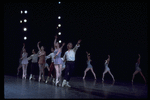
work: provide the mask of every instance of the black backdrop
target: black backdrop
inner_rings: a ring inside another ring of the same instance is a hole
[[[38,3],[5,3],[4,6],[4,74],[16,74],[19,61],[20,52],[22,47],[22,43],[26,43],[26,50],[30,56],[33,48],[37,49],[36,45],[38,41],[41,41],[40,47],[42,45],[46,46],[46,51],[47,55],[51,52],[50,49],[53,45],[54,37],[57,32],[61,31],[63,36],[59,37],[62,41],[66,43],[71,42],[75,45],[79,39],[82,39],[81,45],[76,54],[76,60],[74,72],[73,76],[83,76],[84,71],[86,67],[86,60],[87,60],[85,51],[91,52],[91,56],[93,68],[98,78],[102,78],[102,73],[104,70],[104,60],[106,60],[108,53],[111,57],[109,66],[114,77],[118,80],[126,80],[131,81],[133,73],[135,69],[135,64],[138,58],[138,53],[142,54],[141,55],[141,62],[140,66],[144,75],[148,80],[148,72],[147,74],[148,66],[148,54],[147,31],[148,18],[147,15],[147,3],[141,2],[126,2],[122,3],[118,2],[63,2],[58,6],[58,2],[54,2],[44,3],[36,2]],[[19,10],[24,10],[28,10],[28,14],[26,16],[25,14],[21,15]],[[138,74],[135,78],[136,81],[143,81],[142,77]],[[24,18],[29,22],[20,24],[19,21]],[[62,23],[61,29],[57,30],[56,27],[58,23]],[[23,34],[26,34],[28,39],[25,42],[23,39]],[[26,33],[22,30],[23,26],[26,26],[28,29]],[[65,44],[62,52],[62,56],[67,49]],[[92,73],[88,72],[86,77],[93,77]],[[61,17],[61,21],[57,19],[58,15],[62,16]],[[30,71],[30,63],[28,69],[28,75]],[[112,78],[106,74],[106,78]],[[50,64],[50,60],[46,61]]]

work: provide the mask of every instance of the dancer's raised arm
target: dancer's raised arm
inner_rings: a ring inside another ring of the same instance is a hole
[[[56,48],[56,47],[57,35],[55,36],[54,45],[55,50]]]
[[[80,48],[80,44],[81,40],[78,40],[78,41],[74,48],[73,47],[74,52],[76,52],[78,48],[79,46]]]
[[[40,47],[39,46],[40,40],[37,44],[38,50],[41,51]]]

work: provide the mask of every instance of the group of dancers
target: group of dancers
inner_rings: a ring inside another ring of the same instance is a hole
[[[37,43],[38,51],[37,53],[34,48],[32,51],[33,54],[28,57],[28,53],[27,53],[25,48],[25,44],[23,44],[23,46],[21,56],[19,60],[19,67],[17,68],[18,72],[17,74],[19,74],[19,70],[22,66],[23,73],[22,74],[22,79],[26,79],[27,73],[28,60],[31,60],[32,58],[31,65],[31,70],[29,80],[34,79],[34,77],[36,73],[35,69],[39,67],[39,77],[38,82],[43,81],[46,83],[48,83],[50,79],[50,77],[53,77],[53,81],[57,87],[57,85],[64,87],[64,86],[71,87],[69,83],[73,70],[75,66],[75,55],[77,50],[80,46],[80,44],[81,40],[78,40],[78,41],[74,48],[73,47],[72,49],[73,45],[71,42],[67,44],[67,49],[69,49],[65,52],[63,57],[61,59],[62,48],[64,47],[65,43],[63,43],[61,47],[57,41],[57,36],[56,34],[54,41],[54,49],[52,46],[51,51],[51,53],[50,54],[46,56],[46,51],[44,51],[44,46],[39,47],[40,42]],[[91,70],[92,74],[93,74],[95,79],[96,79],[96,75],[93,69],[93,66],[89,63],[92,61],[90,57],[90,52],[89,54],[86,50],[87,58],[87,68],[85,69],[83,79],[85,79],[87,71]],[[108,65],[110,61],[110,56],[109,54],[107,59],[106,59],[104,64],[105,68],[105,69],[102,75],[102,82],[104,82],[104,77],[107,72],[110,74],[114,82],[115,80],[115,79],[111,72],[109,67],[108,66]],[[140,59],[141,57],[139,53],[138,55],[139,57],[136,63],[135,68],[135,72],[133,73],[132,82],[133,83],[134,78],[137,73],[139,72],[143,78],[146,84],[146,80],[139,67],[140,63]],[[48,75],[46,80],[45,82],[44,75],[44,69],[47,68],[48,70]],[[65,73],[64,78],[61,84],[61,80],[62,70],[64,70],[65,68]],[[48,59],[51,58],[51,62],[50,67],[46,62],[47,58]],[[39,57],[39,61],[38,59]]]

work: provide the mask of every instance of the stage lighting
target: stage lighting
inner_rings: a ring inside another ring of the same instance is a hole
[[[58,35],[61,35],[61,32],[58,32]]]
[[[24,13],[27,14],[27,10],[25,10]]]
[[[61,19],[61,16],[58,16],[58,19]]]
[[[24,18],[24,22],[27,22],[26,18],[25,20]]]
[[[25,40],[28,38],[25,36],[24,39]]]
[[[20,20],[20,23],[22,23],[22,20]]]
[[[27,28],[23,28],[24,31],[27,31]]]
[[[61,43],[61,40],[59,40],[59,43]]]
[[[23,13],[22,9],[21,11],[21,15]]]
[[[59,4],[61,4],[60,0],[58,3]]]
[[[58,24],[58,27],[61,27],[61,24]]]

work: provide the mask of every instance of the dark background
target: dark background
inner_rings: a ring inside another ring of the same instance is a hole
[[[135,71],[135,64],[138,58],[138,53],[142,54],[141,55],[141,62],[140,67],[143,73],[148,81],[148,54],[147,31],[148,20],[147,13],[147,3],[141,2],[63,2],[59,5],[57,1],[53,2],[41,3],[40,2],[34,3],[4,3],[4,74],[16,74],[19,63],[20,52],[22,48],[22,44],[25,43],[28,56],[32,54],[32,50],[33,48],[37,49],[37,42],[41,40],[40,46],[43,45],[46,47],[46,51],[47,55],[51,52],[50,49],[53,45],[54,37],[57,32],[61,30],[62,34],[59,38],[60,39],[67,44],[68,42],[72,42],[74,46],[80,38],[82,41],[80,47],[76,53],[76,61],[73,76],[83,76],[85,68],[87,67],[86,62],[86,51],[90,52],[92,61],[93,68],[98,78],[101,78],[104,70],[104,60],[106,60],[109,53],[110,57],[110,62],[109,67],[116,80],[122,80],[131,81],[133,72]],[[140,74],[136,74],[135,81],[140,81],[144,82]],[[27,10],[29,14],[20,14],[20,10]],[[28,22],[20,24],[20,20],[26,18]],[[94,78],[91,72],[87,72],[87,77],[91,77]],[[67,49],[65,45],[62,51],[62,57]],[[61,28],[57,30],[56,28],[58,23],[62,24]],[[105,79],[111,79],[111,75],[106,74]],[[25,33],[22,28],[26,26],[28,30]],[[25,42],[22,37],[26,35],[28,39]],[[28,76],[30,72],[30,64],[29,62],[28,71]],[[61,20],[56,19],[60,14]],[[50,58],[46,63],[50,64]]]

